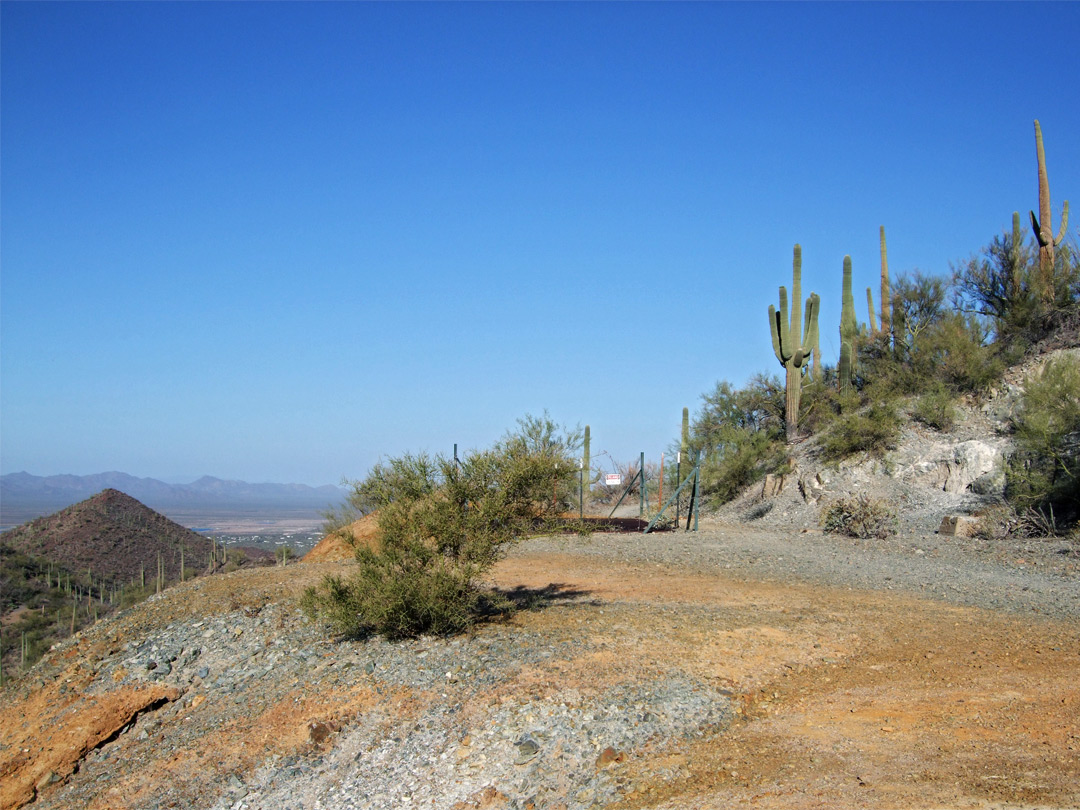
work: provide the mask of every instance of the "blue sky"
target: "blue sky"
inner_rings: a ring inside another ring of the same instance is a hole
[[[202,476],[320,484],[361,477],[380,455],[486,447],[527,412],[593,428],[593,454],[656,459],[678,432],[680,413],[723,378],[741,386],[755,372],[777,373],[765,317],[780,284],[790,285],[792,244],[803,246],[803,289],[822,295],[822,351],[835,363],[843,255],[852,255],[857,290],[878,283],[878,225],[886,225],[891,270],[943,273],[1009,226],[1012,211],[1037,207],[1033,119],[1043,124],[1055,217],[1080,188],[1079,3],[826,4],[630,3],[4,3],[0,17],[0,472],[85,473],[116,469],[176,481]]]

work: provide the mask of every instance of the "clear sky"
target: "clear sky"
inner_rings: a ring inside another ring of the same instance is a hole
[[[836,362],[842,256],[853,256],[856,290],[878,285],[878,225],[886,225],[891,270],[946,273],[1037,203],[1033,119],[1043,124],[1056,227],[1064,198],[1080,207],[1080,3],[821,4],[811,3],[25,3],[0,3],[0,472],[85,473],[111,470],[180,481],[200,476],[321,484],[362,477],[380,455],[486,447],[528,412],[592,427],[593,455],[656,459],[678,433],[681,412],[723,378],[742,386],[755,372],[777,373],[765,317],[780,284],[790,285],[792,244],[803,245],[803,290],[823,297],[821,336],[826,362]]]

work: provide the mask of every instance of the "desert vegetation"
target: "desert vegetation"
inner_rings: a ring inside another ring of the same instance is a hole
[[[483,586],[482,578],[509,544],[542,530],[574,504],[578,495],[578,451],[583,444],[580,431],[556,425],[546,414],[542,417],[527,416],[491,448],[468,453],[462,458],[409,453],[379,462],[366,478],[353,484],[349,504],[354,514],[378,513],[378,542],[356,547],[357,570],[348,577],[328,576],[318,588],[308,588],[302,603],[309,614],[324,619],[341,634],[355,636],[375,632],[394,639],[427,633],[444,634],[463,631],[485,614],[507,610],[508,603]]]
[[[818,364],[818,294],[807,297],[805,325],[799,315],[802,252],[795,245],[791,313],[786,288],[780,287],[780,310],[770,305],[768,315],[773,347],[786,378],[760,374],[739,390],[724,380],[704,396],[689,433],[679,444],[704,455],[703,494],[713,506],[725,503],[766,474],[786,472],[792,443],[810,442],[822,460],[834,463],[860,453],[881,456],[895,445],[904,413],[929,428],[941,431],[953,428],[961,400],[976,404],[1001,382],[1006,368],[1051,350],[1080,346],[1080,252],[1067,231],[1068,202],[1064,203],[1058,233],[1051,233],[1049,191],[1041,129],[1036,121],[1040,213],[1031,212],[1031,235],[1025,236],[1019,213],[1013,213],[1012,229],[998,235],[972,256],[955,264],[948,275],[911,271],[890,279],[884,226],[881,231],[880,315],[875,309],[872,288],[866,288],[868,323],[859,323],[856,312],[851,259],[844,256],[841,277],[840,356],[835,366]],[[1043,369],[1027,386],[1014,419],[1016,453],[1009,461],[1003,516],[1007,525],[1034,527],[1050,533],[1065,532],[1080,519],[1078,477],[1080,466],[1080,359],[1066,354]],[[856,521],[868,505],[851,503],[846,519]],[[836,515],[826,522],[835,527],[847,524]]]

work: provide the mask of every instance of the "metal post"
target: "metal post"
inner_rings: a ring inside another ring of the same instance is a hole
[[[681,483],[681,450],[677,454],[676,483],[676,487],[680,487]],[[680,520],[681,494],[676,501],[676,513],[675,526],[678,527]]]
[[[693,491],[693,497],[695,502],[694,507],[694,531],[698,532],[698,517],[700,510],[699,496],[700,470],[702,462],[702,453],[699,452],[698,459],[698,463],[695,469],[695,481]]]
[[[643,451],[640,454],[640,465],[639,470],[640,480],[639,517],[643,517],[644,513],[645,497],[645,470],[644,463],[645,455]]]
[[[662,452],[661,457],[659,475],[658,509],[662,509],[663,505],[663,479],[664,455]]]
[[[583,521],[583,509],[584,505],[583,490],[583,461],[579,461],[579,518]]]

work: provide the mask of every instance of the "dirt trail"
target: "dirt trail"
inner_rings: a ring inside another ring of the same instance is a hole
[[[739,581],[737,575],[687,575],[667,565],[634,565],[566,555],[521,555],[499,565],[499,585],[539,587],[554,580],[583,589],[604,602],[724,606],[730,613],[722,626],[671,625],[669,615],[644,610],[619,630],[621,662],[681,656],[679,665],[724,685],[742,700],[736,728],[696,743],[664,761],[633,760],[625,767],[636,790],[618,807],[711,808],[987,807],[995,804],[1080,807],[1080,623],[1022,618],[907,596],[800,585],[781,585]]]

